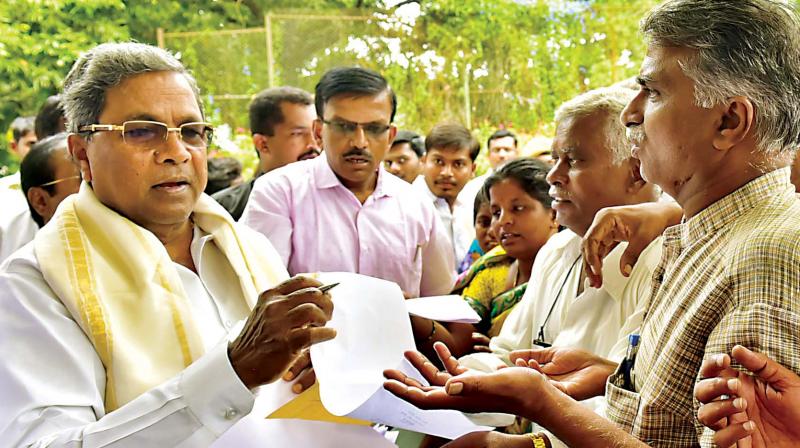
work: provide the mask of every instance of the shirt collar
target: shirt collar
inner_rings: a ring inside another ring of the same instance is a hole
[[[214,236],[211,234],[206,232],[196,225],[193,226],[193,237],[190,246],[190,250],[193,261],[195,264],[195,268],[199,274],[200,271],[202,258],[202,253],[207,243],[214,240]]]
[[[679,244],[683,247],[687,247],[708,234],[712,234],[746,212],[759,205],[763,204],[771,198],[787,196],[787,198],[794,195],[794,188],[790,181],[790,167],[784,167],[760,176],[702,210],[696,215],[678,225],[666,229],[664,236],[664,245]]]
[[[420,175],[414,181],[412,185],[425,195],[431,202],[435,203],[440,202],[445,205],[446,205],[449,210],[450,207],[446,200],[435,195],[430,189],[424,176]],[[457,197],[455,205],[456,206],[460,205],[460,201],[458,197]]]
[[[312,169],[315,186],[318,189],[324,189],[340,187],[346,189],[334,172],[328,162],[327,157],[324,152],[318,157],[314,158],[311,162],[313,165]],[[392,196],[396,194],[396,190],[392,184],[392,176],[387,173],[383,167],[382,163],[378,163],[378,173],[376,187],[372,194],[376,199],[386,196]],[[401,182],[406,182],[399,179],[396,179]]]

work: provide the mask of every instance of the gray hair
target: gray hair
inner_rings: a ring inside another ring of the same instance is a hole
[[[106,91],[122,82],[126,78],[143,73],[164,71],[180,73],[185,76],[197,98],[198,106],[203,111],[199,96],[199,90],[195,79],[175,56],[163,49],[140,43],[129,42],[125,43],[107,43],[99,45],[80,56],[71,69],[64,82],[63,104],[69,132],[77,133],[80,126],[95,124],[104,107]]]
[[[555,112],[555,122],[557,126],[565,120],[587,117],[601,111],[606,113],[605,137],[607,146],[611,150],[613,163],[619,165],[629,158],[631,146],[626,134],[626,129],[621,122],[620,117],[622,111],[636,95],[636,91],[623,87],[612,86],[595,89],[581,94],[562,104]]]
[[[651,46],[691,48],[696,54],[680,62],[684,74],[695,82],[694,94],[696,105],[709,109],[734,96],[745,96],[754,104],[755,112],[754,134],[760,150],[767,154],[776,154],[785,150],[795,150],[800,142],[800,20],[796,10],[787,4],[772,0],[711,1],[705,0],[671,0],[653,9],[640,25]]]

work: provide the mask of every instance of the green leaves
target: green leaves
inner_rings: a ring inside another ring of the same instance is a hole
[[[170,32],[197,31],[229,31],[247,28],[264,28],[264,13],[328,15],[332,20],[272,17],[276,85],[287,84],[312,90],[322,72],[336,65],[357,64],[383,72],[399,96],[398,126],[426,133],[435,123],[447,119],[465,122],[469,103],[472,126],[483,135],[503,125],[531,134],[552,134],[552,114],[559,104],[582,91],[620,81],[636,73],[645,48],[638,32],[638,21],[658,0],[420,0],[395,9],[393,0],[197,0],[190,2],[175,0],[3,0],[0,4],[0,130],[5,131],[16,116],[35,114],[44,99],[60,90],[63,78],[79,53],[101,42],[133,40],[155,44],[159,26]],[[234,128],[247,127],[246,109],[249,96],[268,86],[266,37],[263,32],[167,36],[166,47],[177,52],[198,78],[208,109],[216,124],[227,123]],[[369,21],[344,19],[345,15],[366,15]],[[0,167],[5,144],[3,140],[0,144]]]

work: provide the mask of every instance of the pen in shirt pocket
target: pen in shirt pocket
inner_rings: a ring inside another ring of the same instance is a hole
[[[418,260],[421,255],[422,249],[422,245],[417,243],[414,257],[412,261],[415,262]]]

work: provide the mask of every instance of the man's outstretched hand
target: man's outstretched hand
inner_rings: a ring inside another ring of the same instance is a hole
[[[617,364],[603,358],[585,350],[569,347],[551,347],[547,348],[512,351],[510,355],[511,362],[518,366],[530,367],[546,375],[550,381],[555,387],[576,400],[583,400],[604,394],[606,381],[616,368]]]

